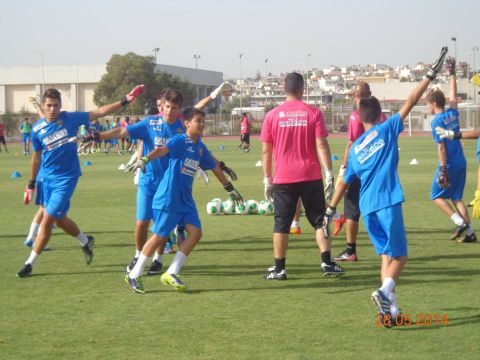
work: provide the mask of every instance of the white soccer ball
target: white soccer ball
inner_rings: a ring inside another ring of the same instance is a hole
[[[207,204],[206,206],[207,214],[212,215],[219,215],[221,212],[221,206],[218,202],[214,202],[212,201],[208,203]]]
[[[258,213],[259,203],[255,200],[249,200],[246,202],[248,206],[248,213],[251,214],[256,214]]]
[[[227,215],[231,215],[235,213],[235,206],[232,200],[230,199],[229,199],[224,202],[223,203],[223,212]]]
[[[241,215],[247,215],[249,213],[248,204],[245,202],[241,203],[243,204],[237,205],[235,207],[235,213]]]
[[[258,214],[263,215],[269,215],[273,213],[274,212],[274,208],[273,204],[267,201],[263,200],[259,203]]]

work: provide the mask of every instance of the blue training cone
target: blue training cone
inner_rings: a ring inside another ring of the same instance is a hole
[[[11,178],[19,178],[23,176],[17,171],[16,171],[11,174]]]
[[[333,161],[338,160],[338,157],[335,153],[334,155],[333,153],[332,158]]]
[[[222,146],[219,146],[219,150],[224,150],[225,149],[224,145],[220,145]]]
[[[87,160],[87,161],[84,162],[84,166],[90,166],[93,164],[91,162]]]

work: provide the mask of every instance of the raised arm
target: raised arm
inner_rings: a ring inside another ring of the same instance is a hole
[[[413,107],[414,107],[425,91],[430,83],[436,78],[438,72],[442,70],[445,57],[448,51],[448,47],[443,47],[441,51],[440,55],[434,64],[432,65],[424,79],[420,82],[416,86],[409,95],[406,101],[403,105],[399,112],[399,114],[402,120],[406,118],[410,112]]]
[[[455,58],[451,57],[447,57],[445,61],[445,66],[449,74],[450,95],[450,108],[456,109],[458,108],[457,93],[456,72],[456,62]]]
[[[232,90],[232,88],[231,84],[227,81],[225,81],[219,86],[208,96],[202,99],[196,104],[193,106],[197,109],[202,109],[208,105],[211,101],[215,100],[218,95],[221,94],[225,93]]]
[[[142,93],[144,89],[144,85],[139,85],[134,88],[128,94],[124,96],[121,100],[111,104],[105,105],[97,109],[92,111],[89,113],[90,121],[92,121],[96,119],[113,113],[117,111],[124,106],[131,102]]]

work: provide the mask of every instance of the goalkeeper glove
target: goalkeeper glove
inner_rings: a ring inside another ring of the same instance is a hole
[[[334,190],[334,180],[333,171],[330,169],[326,169],[325,172],[326,180],[325,184],[326,183],[324,190],[325,196],[326,199],[331,200],[333,196]]]
[[[99,132],[95,132],[91,133],[90,132],[85,135],[84,140],[85,142],[96,141],[96,142],[100,141],[100,134]]]
[[[146,171],[146,166],[149,162],[150,160],[149,161],[148,157],[143,157],[134,162],[134,163],[127,166],[126,167],[125,172],[134,172],[138,170],[139,168],[144,174]]]
[[[448,130],[438,126],[435,129],[436,134],[442,139],[446,139],[450,140],[463,138],[462,137],[462,133],[460,132],[455,132],[452,130]]]
[[[225,93],[232,92],[233,89],[231,84],[227,81],[225,81],[213,91],[210,95],[211,99],[214,100],[219,94],[223,94],[222,95]]]
[[[130,91],[130,92],[121,99],[121,105],[124,106],[128,104],[138,97],[144,90],[145,85],[139,85],[135,87]]]
[[[445,61],[445,67],[451,77],[456,75],[456,61],[454,57],[447,57]]]
[[[274,194],[274,187],[272,183],[271,178],[267,176],[265,176],[263,180],[264,186],[264,194],[265,200],[270,201],[268,202],[273,203],[274,201],[273,192]]]
[[[323,231],[325,238],[330,239],[331,235],[331,230],[330,232],[331,225],[333,221],[333,218],[336,212],[336,208],[334,207],[328,206],[325,212],[324,219],[323,227]]]
[[[226,182],[228,183],[224,185],[224,189],[228,192],[230,198],[233,202],[234,204],[238,206],[244,203],[243,199],[241,195],[234,187],[230,182]]]
[[[35,188],[36,182],[35,180],[29,180],[29,181],[25,189],[24,196],[24,204],[27,205],[32,201]]]
[[[227,178],[232,181],[236,181],[238,178],[236,173],[222,161],[221,161],[218,163],[221,169],[224,173]]]
[[[197,171],[197,179],[200,179],[198,178],[203,177],[205,184],[208,184],[209,180],[209,178],[207,172],[203,170],[200,167]]]
[[[475,196],[474,200],[470,203],[473,207],[473,218],[479,219],[480,217],[480,191],[478,190],[476,191],[475,192]]]
[[[425,76],[427,78],[432,81],[437,77],[438,72],[442,70],[444,61],[446,56],[448,52],[448,47],[442,47],[440,55],[435,62],[430,68]]]
[[[447,187],[451,184],[449,184],[448,173],[446,166],[441,166],[439,173],[436,180],[439,187],[443,189],[449,188]]]

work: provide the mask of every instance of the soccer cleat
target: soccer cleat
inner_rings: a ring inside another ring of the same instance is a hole
[[[284,269],[279,272],[276,272],[275,270],[275,266],[272,266],[267,269],[267,273],[262,277],[267,280],[287,280],[287,271]]]
[[[161,273],[161,270],[163,266],[163,264],[157,260],[154,260],[151,265],[147,273],[147,275],[153,276],[151,275],[157,275]]]
[[[461,243],[473,243],[477,242],[477,238],[475,233],[470,234],[472,235],[465,235],[463,239],[457,239],[456,242]]]
[[[301,227],[293,227],[293,225],[290,229],[290,234],[299,235],[301,234]]]
[[[20,269],[21,270],[17,272],[16,276],[22,278],[30,276],[32,271],[32,267],[31,264],[26,264]]]
[[[457,239],[458,238],[465,232],[469,225],[465,223],[463,225],[457,226],[453,234],[450,239],[453,240]]]
[[[331,264],[322,263],[321,266],[324,276],[329,277],[337,277],[341,276],[345,274],[345,270],[334,262],[329,263]]]
[[[87,235],[87,237],[89,240],[87,244],[81,247],[85,257],[85,261],[88,266],[91,262],[92,262],[94,254],[93,253],[93,247],[95,240],[93,236],[89,235]]]
[[[169,254],[174,253],[173,245],[171,241],[169,239],[167,242],[163,253],[165,254]]]
[[[175,230],[175,232],[177,243],[177,247],[181,247],[179,246],[186,240],[185,229],[186,228],[182,227],[177,226]]]
[[[391,307],[391,302],[388,298],[382,291],[378,289],[371,294],[371,298],[372,302],[376,305],[379,313],[382,317],[388,315],[391,317],[391,312],[390,305]],[[382,321],[385,327],[391,327],[392,325],[388,326],[388,324]]]
[[[134,267],[135,266],[138,259],[139,258],[134,257],[130,263],[126,265],[125,271],[125,275],[126,274],[128,275]]]
[[[181,280],[179,276],[174,274],[170,274],[165,272],[161,277],[161,282],[166,285],[170,285],[174,287],[177,291],[184,291],[186,290],[186,286]]]
[[[140,294],[145,294],[146,291],[144,290],[143,281],[141,276],[138,277],[133,279],[126,275],[125,278],[125,282],[128,283],[134,292]]]
[[[33,240],[27,240],[29,239],[25,240],[23,244],[25,244],[23,245],[30,248],[32,247],[34,242]]]
[[[334,225],[334,229],[333,236],[337,236],[340,232],[342,230],[344,223],[345,225],[346,220],[343,214],[339,214],[341,215],[337,218],[333,220]]]
[[[338,255],[339,256],[334,257],[334,261],[339,261],[352,262],[356,262],[358,259],[356,253],[356,252],[352,254],[348,254],[346,248],[343,252]]]

